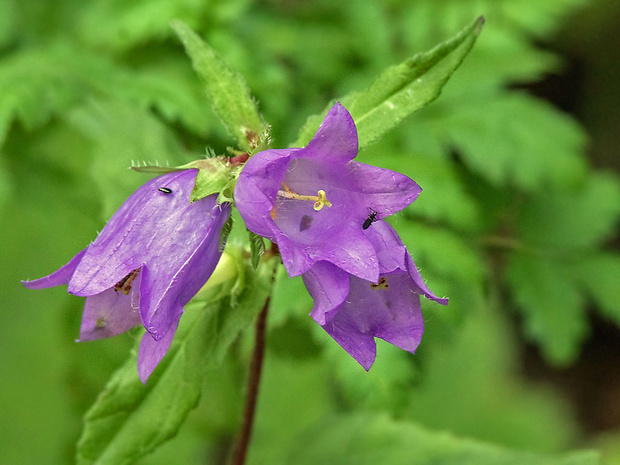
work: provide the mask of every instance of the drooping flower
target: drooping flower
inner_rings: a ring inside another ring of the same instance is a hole
[[[421,190],[413,180],[399,173],[353,161],[358,149],[357,132],[352,117],[342,105],[336,104],[330,109],[314,137],[305,148],[277,149],[263,151],[252,156],[242,170],[235,188],[235,202],[248,228],[253,232],[277,243],[285,266],[290,276],[302,275],[319,262],[327,262],[344,271],[365,280],[377,282],[380,268],[375,249],[364,232],[372,222],[386,217],[406,207],[415,199]]]
[[[382,220],[374,223],[363,232],[373,245],[378,257],[380,273],[378,281],[370,281],[358,278],[327,262],[319,262],[303,275],[304,282],[314,300],[313,317],[333,339],[368,371],[376,358],[376,336],[398,347],[413,353],[420,343],[423,331],[423,320],[420,304],[420,294],[445,306],[448,300],[436,297],[425,284],[407,250],[397,234],[387,222]]]
[[[140,324],[146,328],[138,353],[138,371],[141,381],[145,382],[167,351],[176,331],[184,307],[204,284],[212,273],[221,255],[220,232],[231,212],[228,204],[217,205],[217,194],[189,203],[197,171],[193,169],[168,173],[149,181],[132,194],[108,222],[95,240],[64,266],[48,276],[24,283],[27,288],[38,289],[67,284],[69,293],[86,298],[79,340],[84,341],[114,336]]]

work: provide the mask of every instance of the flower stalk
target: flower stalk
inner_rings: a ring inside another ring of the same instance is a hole
[[[264,358],[266,324],[270,301],[270,297],[268,297],[257,319],[255,329],[255,342],[250,367],[247,395],[244,409],[243,420],[231,462],[231,465],[244,465],[251,439],[261,377]]]

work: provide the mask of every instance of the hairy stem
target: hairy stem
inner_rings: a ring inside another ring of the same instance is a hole
[[[266,321],[271,297],[267,297],[264,306],[260,313],[256,322],[254,351],[253,351],[248,382],[248,387],[242,425],[232,459],[231,465],[244,465],[251,438],[262,368],[264,358]]]

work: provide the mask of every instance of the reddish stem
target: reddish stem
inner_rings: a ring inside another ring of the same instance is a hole
[[[260,313],[256,322],[254,351],[252,357],[248,382],[248,389],[243,417],[243,421],[231,463],[231,465],[244,465],[251,438],[262,368],[264,358],[266,321],[270,302],[269,296],[265,302],[264,306]]]

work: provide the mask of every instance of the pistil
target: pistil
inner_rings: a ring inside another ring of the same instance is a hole
[[[313,201],[315,202],[313,207],[315,211],[320,211],[324,206],[331,207],[332,203],[327,199],[325,191],[321,189],[317,191],[317,196],[309,195],[304,195],[293,192],[284,184],[283,185],[284,190],[278,190],[278,196],[289,199],[307,201]]]

